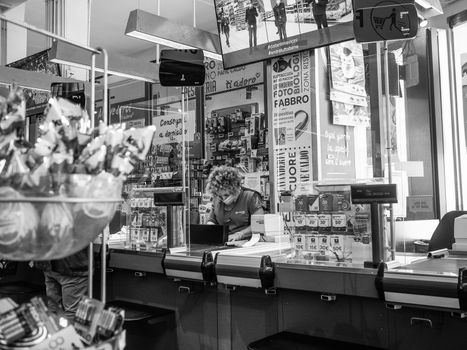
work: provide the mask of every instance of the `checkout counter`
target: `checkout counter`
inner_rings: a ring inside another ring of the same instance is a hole
[[[422,254],[412,263],[396,266],[387,263],[376,268],[330,259],[318,259],[316,254],[297,254],[296,242],[259,242],[250,247],[221,248],[215,247],[198,250],[172,251],[157,249],[142,251],[114,247],[110,250],[108,299],[122,300],[175,311],[178,349],[246,349],[248,344],[262,338],[284,331],[387,349],[438,349],[449,342],[455,349],[467,343],[465,309],[462,268],[467,265],[467,257],[451,254],[427,256]]]

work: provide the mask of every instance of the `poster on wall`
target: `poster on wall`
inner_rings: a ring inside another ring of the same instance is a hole
[[[152,117],[152,125],[156,125],[156,136],[153,141],[153,144],[161,145],[171,143],[182,143],[182,113],[175,111],[168,111],[166,110],[164,114],[155,116]],[[186,111],[184,121],[185,141],[190,142],[194,141],[195,131],[195,125],[196,119],[194,110],[191,110],[187,112]]]
[[[313,179],[312,158],[312,134],[311,85],[311,55],[309,51],[305,51],[271,60],[272,74],[271,80],[273,132],[273,139],[278,191],[294,191],[303,192],[307,191]]]
[[[215,6],[224,67],[229,68],[276,57],[313,48],[354,39],[352,23],[353,16],[352,7],[352,0],[213,0]]]
[[[340,125],[334,122],[334,114],[335,110],[334,105],[335,101],[330,101],[328,92],[329,86],[327,79],[329,66],[327,56],[324,51],[318,56],[318,64],[319,68],[316,82],[317,98],[319,99],[318,132],[319,154],[317,158],[319,162],[319,178],[329,180],[341,180],[348,181],[355,178],[356,174],[356,148],[355,143],[357,142],[366,146],[367,142],[366,137],[360,137],[357,141],[355,138],[355,128],[345,125]],[[335,86],[349,87],[350,81],[344,81],[338,78],[344,74],[339,70],[330,71],[333,82],[338,82]],[[362,91],[359,84],[354,84],[355,91]],[[333,89],[339,93],[344,92],[344,88]],[[358,154],[366,159],[366,155],[362,152]],[[356,78],[353,82],[360,81]],[[343,95],[338,97],[344,99]],[[357,93],[352,95],[360,96]]]
[[[330,100],[332,101],[333,119],[333,123],[337,125],[354,126],[362,126],[369,127],[370,122],[368,100],[365,85],[365,68],[363,56],[362,46],[354,41],[344,42],[330,46],[331,91],[330,92]]]

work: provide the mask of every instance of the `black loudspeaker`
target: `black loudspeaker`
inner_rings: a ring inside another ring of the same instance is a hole
[[[204,55],[202,50],[161,50],[160,59],[159,79],[162,86],[199,86],[204,84],[205,76]]]

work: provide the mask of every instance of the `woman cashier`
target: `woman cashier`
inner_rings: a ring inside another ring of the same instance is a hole
[[[253,190],[241,187],[242,178],[239,172],[236,168],[225,166],[221,166],[213,169],[208,178],[207,183],[207,191],[211,193],[214,197],[213,209],[208,219],[208,224],[213,224],[228,225],[229,229],[228,241],[233,241],[249,239],[252,233],[250,223],[251,215],[256,214],[263,214],[261,194]]]

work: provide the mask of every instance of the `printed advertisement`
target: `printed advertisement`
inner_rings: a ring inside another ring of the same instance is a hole
[[[353,18],[352,5],[352,0],[214,0],[215,6],[224,67],[229,68],[293,53],[308,49],[350,40],[354,38],[352,22]]]
[[[263,64],[262,62],[225,70],[221,61],[211,60],[205,60],[205,68],[206,72],[205,77],[205,94],[208,95],[240,88],[263,83]]]
[[[330,98],[332,102],[333,116],[333,123],[338,125],[353,126],[369,126],[369,116],[368,101],[365,86],[365,68],[364,64],[362,46],[353,41],[343,43],[330,46],[331,72],[331,76],[332,86],[330,94]]]
[[[278,192],[286,190],[295,191],[298,193],[303,192],[307,192],[310,188],[312,180],[312,160],[311,147],[303,147],[302,149],[286,150],[276,150],[275,159],[276,157],[277,187]]]
[[[179,112],[165,111],[165,115],[153,116],[151,124],[156,126],[156,136],[153,140],[153,144],[158,144],[160,145],[170,143],[182,143],[182,114]],[[185,113],[185,141],[194,141],[195,119],[195,110],[191,110],[187,113]]]
[[[312,131],[311,108],[311,61],[310,52],[306,51],[272,60],[272,85],[273,137],[278,184],[277,190],[293,190],[303,191],[312,182]]]

